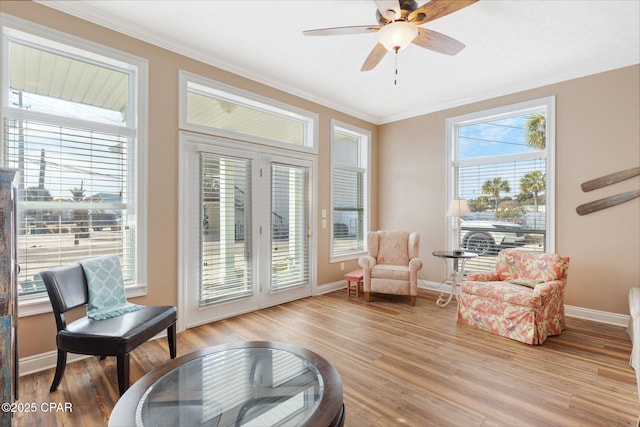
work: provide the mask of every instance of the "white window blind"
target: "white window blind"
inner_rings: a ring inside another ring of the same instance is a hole
[[[495,263],[495,256],[502,249],[513,247],[531,251],[546,252],[546,218],[545,201],[546,161],[542,159],[531,159],[491,163],[469,166],[460,166],[457,170],[459,182],[459,195],[478,195],[468,200],[471,216],[462,219],[457,238],[462,248],[479,253],[480,257],[469,260],[467,266],[476,270],[491,270]],[[527,184],[535,181],[538,190],[535,197]],[[490,187],[496,189],[501,188],[510,190],[494,193],[486,192]],[[537,197],[537,209],[533,198]],[[492,185],[487,186],[489,180]]]
[[[272,241],[271,278],[271,289],[275,291],[302,284],[308,283],[309,265],[308,235],[310,231],[307,216],[308,196],[309,194],[307,168],[292,165],[273,163],[271,167],[271,189]]]
[[[200,159],[201,241],[201,260],[200,305],[205,306],[217,302],[252,295],[251,245],[251,160],[206,153],[200,153]]]
[[[364,203],[363,195],[364,181],[364,172],[354,170],[342,169],[337,166],[334,170],[334,219],[333,254],[338,255],[362,251],[364,248],[364,241],[362,233],[363,227]]]
[[[338,127],[334,127],[333,136],[333,142],[332,215],[333,221],[332,256],[341,256],[360,253],[364,250],[365,242],[367,207],[367,189],[368,139],[366,135]]]
[[[122,135],[112,135],[21,120],[18,126],[15,120],[5,119],[6,165],[22,170],[24,187],[18,191],[18,203],[21,219],[18,232],[18,250],[21,268],[18,293],[22,296],[37,295],[44,291],[44,287],[37,273],[48,268],[70,264],[93,256],[116,254],[120,255],[126,284],[135,282],[135,269],[134,254],[128,242],[135,237],[129,234],[134,230],[129,226],[128,189],[126,174],[128,138]]]
[[[136,176],[138,133],[136,126],[137,85],[139,60],[132,58],[128,64],[121,54],[115,59],[55,41],[55,32],[46,39],[26,31],[42,32],[40,27],[20,23],[27,29],[3,27],[3,38],[9,48],[2,52],[9,74],[3,89],[8,104],[3,106],[2,131],[3,166],[19,169],[18,207],[19,219],[18,242],[18,257],[21,269],[18,279],[20,299],[41,297],[47,294],[38,273],[52,267],[71,264],[90,257],[115,254],[120,257],[126,286],[139,283],[137,256],[142,247],[138,243],[139,232],[136,221],[144,221],[143,215],[136,208],[137,185]]]

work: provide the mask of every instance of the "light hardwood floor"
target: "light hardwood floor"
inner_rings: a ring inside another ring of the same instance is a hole
[[[421,289],[415,308],[403,297],[385,298],[374,296],[369,304],[361,298],[349,297],[341,290],[190,329],[178,335],[178,356],[219,343],[248,340],[280,341],[305,347],[325,357],[338,369],[343,381],[347,427],[372,426],[635,426],[640,410],[633,369],[628,365],[631,345],[624,328],[573,318],[567,318],[567,328],[562,335],[550,338],[541,346],[530,346],[456,323],[455,302],[442,309],[435,305],[436,293]],[[15,426],[105,426],[117,398],[115,359],[88,358],[68,365],[62,384],[55,393],[48,392],[54,369],[20,378],[21,403],[71,402],[73,411],[22,413],[15,418]],[[145,343],[131,354],[131,383],[168,360],[166,339]]]

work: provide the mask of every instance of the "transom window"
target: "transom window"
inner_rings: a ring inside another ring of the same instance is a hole
[[[181,85],[181,95],[187,99],[181,103],[187,107],[181,110],[181,128],[194,131],[296,150],[316,152],[316,143],[317,115],[307,111],[269,99],[189,73],[181,71],[180,75]]]

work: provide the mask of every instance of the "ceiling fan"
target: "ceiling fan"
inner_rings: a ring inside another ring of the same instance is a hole
[[[406,47],[411,43],[433,51],[449,55],[457,55],[466,45],[446,35],[419,26],[464,8],[479,0],[432,0],[419,7],[415,0],[374,0],[377,7],[376,15],[379,25],[367,25],[327,28],[302,31],[305,36],[347,35],[374,32],[378,33],[378,42],[366,59],[360,71],[366,71],[374,69],[388,51],[398,52]]]

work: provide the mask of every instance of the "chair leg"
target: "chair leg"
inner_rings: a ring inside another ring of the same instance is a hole
[[[370,300],[370,292],[364,292],[365,300],[367,302],[371,301]]]
[[[167,330],[167,336],[169,348],[170,356],[173,360],[176,356],[176,325],[174,322]]]
[[[58,387],[63,377],[65,371],[67,358],[67,352],[62,350],[58,349],[57,358],[57,362],[56,369],[53,381],[49,392],[54,392]]]
[[[416,301],[417,297],[415,296],[410,296],[410,302],[412,306],[415,306],[416,305]]]
[[[129,353],[117,356],[117,375],[118,377],[119,393],[121,397],[129,387]]]

